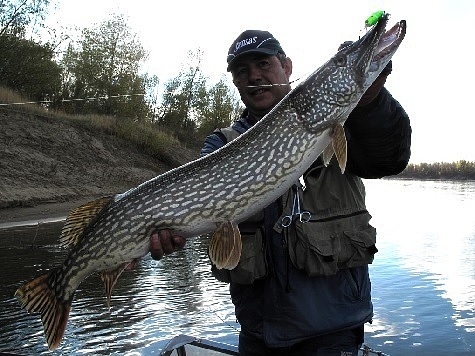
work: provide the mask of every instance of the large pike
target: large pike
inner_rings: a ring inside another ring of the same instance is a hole
[[[72,247],[66,260],[57,268],[21,286],[16,293],[26,310],[40,313],[49,349],[55,349],[62,339],[74,294],[80,283],[94,272],[100,272],[105,285],[108,302],[115,281],[128,264],[149,252],[149,236],[153,230],[170,228],[188,238],[215,231],[210,244],[210,257],[219,268],[233,269],[240,259],[241,245],[237,224],[265,207],[288,190],[321,154],[328,160],[334,151],[343,172],[346,162],[346,142],[343,129],[343,124],[366,90],[374,81],[396,51],[404,37],[406,29],[405,21],[401,21],[385,33],[388,16],[384,15],[362,38],[340,51],[296,87],[267,115],[252,128],[235,140],[213,153],[160,175],[122,194],[88,203],[73,210],[68,217],[60,237],[61,245]]]

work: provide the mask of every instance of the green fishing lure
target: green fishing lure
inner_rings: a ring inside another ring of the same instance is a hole
[[[365,24],[366,27],[370,27],[374,25],[382,18],[385,13],[385,11],[376,11],[370,16],[366,19]]]

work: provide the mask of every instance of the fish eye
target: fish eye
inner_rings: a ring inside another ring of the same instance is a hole
[[[337,66],[342,66],[346,65],[346,57],[344,56],[339,56],[334,60],[336,61],[334,61]]]

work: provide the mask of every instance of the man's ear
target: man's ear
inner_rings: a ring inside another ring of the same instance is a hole
[[[292,73],[292,60],[288,57],[285,58],[284,66],[284,70],[286,74],[287,78],[291,78],[290,77]]]

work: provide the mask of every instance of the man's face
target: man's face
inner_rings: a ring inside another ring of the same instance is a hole
[[[249,112],[258,118],[262,117],[270,111],[290,90],[290,85],[282,85],[264,86],[271,84],[289,84],[289,80],[292,70],[292,63],[289,58],[285,58],[282,63],[277,56],[258,54],[250,54],[237,59],[231,69],[234,84],[238,89],[242,100]]]

